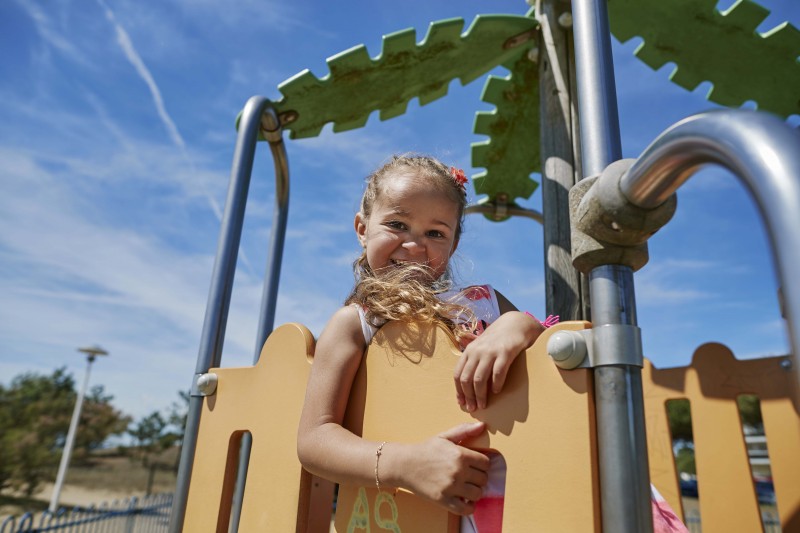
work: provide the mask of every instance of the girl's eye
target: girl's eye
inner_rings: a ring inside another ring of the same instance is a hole
[[[400,230],[405,229],[405,224],[399,221],[389,221],[385,223],[385,225],[393,229]]]
[[[440,231],[436,230],[432,230],[428,232],[428,236],[434,238],[444,238],[444,234]]]

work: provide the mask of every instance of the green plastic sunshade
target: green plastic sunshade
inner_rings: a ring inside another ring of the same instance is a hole
[[[540,123],[538,64],[524,55],[503,65],[512,72],[508,77],[489,76],[481,99],[495,105],[496,109],[490,112],[481,111],[476,114],[474,129],[475,133],[488,135],[490,139],[472,144],[472,166],[486,168],[484,172],[473,176],[473,182],[476,193],[488,195],[487,201],[494,203],[501,194],[509,205],[516,205],[515,198],[529,198],[539,185],[530,177],[531,173],[540,171],[539,137]]]
[[[710,100],[724,106],[738,107],[749,101],[755,101],[758,108],[785,117],[800,113],[800,30],[786,22],[763,34],[759,34],[756,29],[769,14],[768,10],[749,0],[740,0],[723,13],[716,9],[717,0],[608,0],[610,26],[613,34],[623,43],[638,35],[644,41],[635,52],[636,56],[652,68],[657,70],[670,61],[677,66],[670,76],[672,81],[689,90],[694,90],[702,81],[710,81],[714,86],[706,97]]]
[[[531,18],[519,15],[478,15],[464,34],[462,19],[449,19],[433,22],[423,41],[417,44],[413,28],[384,36],[381,55],[370,58],[364,45],[357,46],[327,59],[331,73],[320,80],[306,69],[278,86],[283,98],[274,104],[284,127],[293,139],[317,136],[325,124],[332,122],[334,133],[364,126],[371,112],[379,109],[381,121],[403,114],[411,97],[418,97],[421,106],[445,96],[450,82],[456,78],[467,84],[493,68],[519,55],[530,47],[536,34],[537,22]]]

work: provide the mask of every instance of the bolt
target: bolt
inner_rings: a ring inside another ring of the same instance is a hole
[[[279,114],[279,119],[282,125],[289,124],[297,120],[299,117],[298,111],[290,110]]]
[[[558,19],[559,25],[563,28],[568,29],[572,27],[573,23],[573,18],[571,12],[565,12],[560,15]]]
[[[511,37],[505,41],[503,45],[503,49],[506,50],[514,48],[534,39],[537,34],[537,29],[533,29],[528,31],[527,31]]]

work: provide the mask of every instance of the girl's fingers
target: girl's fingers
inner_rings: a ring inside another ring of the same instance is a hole
[[[474,513],[475,505],[475,500],[467,500],[457,496],[448,498],[446,506],[451,513],[459,515],[469,515]]]
[[[447,498],[447,505],[455,514],[470,514],[474,512],[475,502],[483,497],[483,488],[469,483],[464,483],[457,492],[458,493]]]
[[[475,502],[483,497],[483,488],[472,484],[463,484],[459,494],[450,498],[449,500],[452,505],[456,514],[470,514],[474,512]]]
[[[494,362],[492,377],[492,392],[496,394],[501,392],[506,380],[510,366],[510,363],[504,358],[499,358]]]
[[[485,424],[482,422],[473,422],[469,423],[464,423],[449,429],[439,434],[438,436],[457,444],[465,440],[470,439],[479,435],[485,430]],[[475,451],[474,453],[484,457],[489,462],[485,455]]]
[[[488,385],[489,379],[492,374],[492,361],[488,359],[483,359],[477,366],[474,373],[472,381],[474,390],[474,395],[478,409],[483,409],[487,407]]]
[[[468,412],[474,411],[476,407],[475,389],[473,379],[478,362],[470,359],[466,354],[461,357],[466,360],[459,374],[457,374],[455,379],[457,391],[464,396],[465,405]]]
[[[464,367],[467,361],[466,357],[462,356],[459,359],[454,370],[454,377],[457,399],[458,404],[462,407],[466,405],[466,401],[464,393],[461,384],[460,378]]]
[[[471,468],[469,473],[467,475],[465,481],[469,484],[473,485],[477,487],[482,491],[488,482],[488,471],[478,468]]]

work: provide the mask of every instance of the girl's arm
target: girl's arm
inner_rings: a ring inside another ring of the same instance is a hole
[[[470,411],[486,408],[489,386],[494,394],[501,392],[506,379],[509,368],[518,355],[531,346],[544,330],[542,324],[534,318],[517,310],[507,299],[498,292],[497,297],[501,315],[496,321],[489,325],[483,333],[466,346],[455,368],[454,375],[458,403]]]
[[[311,473],[336,482],[365,486],[375,486],[376,451],[381,443],[362,439],[343,427],[342,423],[353,381],[366,347],[357,310],[350,305],[336,312],[319,338],[316,348],[299,427],[297,449],[300,462]],[[460,425],[421,443],[409,444],[391,442],[383,445],[379,466],[381,488],[403,488],[437,503],[457,514],[468,514],[474,511],[474,501],[480,498],[487,479],[489,460],[485,455],[457,445],[462,440],[476,436],[484,431],[483,423]]]

